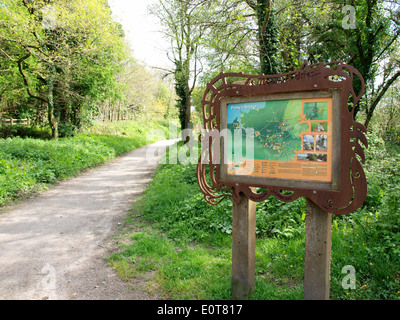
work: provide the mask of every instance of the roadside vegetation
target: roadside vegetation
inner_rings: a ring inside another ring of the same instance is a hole
[[[35,191],[45,190],[50,185],[60,180],[76,175],[86,169],[100,165],[118,156],[142,146],[156,141],[158,137],[150,132],[157,130],[163,130],[164,136],[168,137],[169,121],[162,119],[142,119],[142,120],[107,123],[97,123],[73,137],[60,138],[58,142],[53,139],[45,139],[51,137],[51,128],[29,127],[0,127],[0,135],[7,135],[7,139],[0,139],[0,206],[10,203]]]
[[[39,1],[23,1],[5,0],[0,2],[0,207],[35,191],[46,189],[50,184],[75,175],[84,170],[101,164],[117,156],[154,141],[156,135],[146,137],[148,132],[162,128],[168,137],[168,119],[178,118],[174,105],[174,88],[169,78],[150,68],[134,57],[122,26],[117,20],[107,1],[99,0],[86,0],[84,7],[81,0]]]
[[[109,258],[109,262],[124,280],[152,275],[147,287],[150,292],[156,288],[168,299],[231,299],[231,256],[232,208],[231,201],[225,199],[218,207],[207,204],[197,185],[195,165],[162,164],[157,171],[145,194],[128,215],[121,237],[120,251]],[[368,159],[365,166],[369,187],[368,197],[362,208],[347,216],[333,216],[332,229],[331,298],[335,300],[400,299],[400,202],[398,198],[400,181],[400,140],[399,132],[391,132],[385,141],[373,134],[369,135],[370,148],[366,151]],[[305,199],[300,199],[287,205],[272,198],[257,205],[256,280],[255,293],[249,298],[273,300],[303,299],[304,254],[305,240]],[[346,266],[353,266],[356,273],[356,289],[341,286],[347,273],[341,270]]]

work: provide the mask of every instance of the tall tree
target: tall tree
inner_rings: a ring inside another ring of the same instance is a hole
[[[178,98],[177,104],[182,129],[188,128],[191,120],[191,95],[195,87],[198,76],[202,71],[201,54],[200,47],[205,28],[204,22],[206,18],[203,11],[209,1],[205,0],[174,0],[170,1],[160,0],[156,4],[150,8],[150,12],[158,17],[163,27],[163,31],[166,37],[170,40],[171,48],[169,59],[173,62],[174,68],[173,72],[175,79],[175,87]]]
[[[305,61],[310,59],[309,52],[310,41],[309,38],[312,30],[315,25],[319,25],[321,21],[327,21],[328,17],[327,15],[328,9],[324,2],[312,0],[284,0],[275,2],[275,7],[281,52],[281,67],[282,71],[291,71],[300,67]]]
[[[389,133],[393,132],[400,129],[400,81],[396,81],[386,93],[381,102],[376,109],[372,123],[372,128],[378,132],[381,136],[385,136]],[[395,134],[395,137],[398,137],[398,134]]]
[[[246,0],[246,2],[255,13],[257,24],[257,30],[258,48],[261,73],[270,74],[278,73],[280,69],[279,66],[279,37],[275,19],[275,11],[273,7],[273,0]]]
[[[325,2],[328,8],[327,19],[316,21],[309,17],[312,24],[311,35],[306,39],[310,42],[308,54],[315,61],[326,61],[341,60],[352,65],[359,70],[367,84],[367,93],[363,103],[355,107],[355,117],[361,109],[365,114],[365,126],[368,126],[375,110],[385,93],[400,76],[400,62],[398,54],[398,41],[400,34],[400,16],[399,4],[393,1],[377,0],[364,0],[338,1]],[[344,27],[343,22],[350,14],[354,15],[354,26]],[[350,5],[352,9],[347,12],[343,9],[345,5]],[[360,89],[360,82],[354,84],[357,93]]]
[[[278,65],[279,41],[271,1],[261,0],[256,1],[230,0],[217,1],[203,0],[175,0],[171,1],[159,0],[157,4],[151,8],[151,12],[158,17],[164,28],[164,35],[171,40],[171,52],[169,57],[174,66],[175,86],[178,97],[178,104],[182,129],[188,128],[191,116],[191,96],[200,74],[205,71],[205,64],[215,72],[228,66],[232,69],[250,69],[254,69],[257,64],[261,67],[256,71],[270,74],[278,71]],[[257,50],[252,45],[252,40],[257,42]],[[254,60],[254,55],[259,56],[258,64]],[[253,28],[254,20],[257,27]]]
[[[274,74],[281,70],[281,65],[279,35],[279,29],[277,25],[274,4],[272,0],[224,0],[214,14],[216,18],[213,24],[207,32],[206,40],[204,44],[208,52],[212,53],[207,56],[209,65],[215,69],[235,71],[242,71],[254,73]]]
[[[167,34],[173,41],[176,83],[181,105],[189,106],[190,100],[187,92],[192,92],[193,86],[187,86],[187,79],[196,79],[198,75],[189,77],[194,55],[182,55],[184,47],[189,52],[197,52],[196,58],[209,68],[208,73],[227,71],[249,70],[254,69],[265,74],[296,69],[306,60],[312,63],[340,60],[352,65],[360,71],[367,85],[365,99],[356,106],[354,116],[361,111],[365,116],[365,125],[368,126],[376,108],[384,95],[400,76],[400,67],[398,51],[398,42],[400,34],[400,6],[397,1],[381,0],[339,0],[327,1],[305,0],[284,0],[277,2],[270,0],[224,0],[218,4],[214,1],[202,1],[174,0],[170,6],[158,7],[167,28]],[[179,39],[188,39],[187,34],[192,34],[195,29],[201,36],[196,38],[196,42],[186,42],[186,48]],[[197,5],[196,9],[191,12],[191,17],[186,20],[183,8]],[[355,91],[359,93],[361,81],[354,83]],[[187,109],[182,106],[182,118]],[[199,9],[202,4],[206,5],[207,9]],[[231,10],[233,4],[238,10]],[[258,56],[258,63],[253,59]],[[204,16],[209,17],[206,22]],[[187,123],[181,126],[186,127]]]

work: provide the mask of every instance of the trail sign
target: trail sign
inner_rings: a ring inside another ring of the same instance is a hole
[[[232,299],[246,299],[254,288],[255,278],[255,228],[256,202],[261,202],[271,196],[285,202],[290,202],[302,197],[307,198],[304,299],[329,299],[330,280],[331,214],[347,214],[356,210],[364,202],[367,192],[366,178],[359,159],[366,161],[362,146],[368,147],[365,127],[354,121],[354,109],[363,95],[365,86],[362,75],[355,69],[341,61],[327,64],[303,65],[299,70],[277,75],[246,75],[242,73],[222,73],[208,83],[202,103],[204,129],[201,136],[202,151],[197,168],[197,180],[206,200],[214,206],[227,197],[233,197],[232,260]],[[361,88],[359,92],[355,92],[355,87]]]
[[[358,103],[364,92],[364,82],[359,72],[352,67],[341,62],[336,63],[311,65],[305,64],[297,71],[276,75],[246,75],[242,73],[222,73],[208,84],[203,98],[203,115],[204,131],[201,137],[203,147],[197,170],[199,185],[209,203],[216,204],[226,197],[231,196],[235,202],[241,202],[240,192],[244,194],[252,201],[260,202],[272,195],[284,202],[291,202],[300,197],[307,197],[323,210],[335,214],[346,214],[354,211],[364,202],[367,192],[365,175],[357,155],[364,161],[365,157],[361,144],[367,147],[366,128],[353,120],[354,106]],[[252,138],[254,146],[251,156],[246,158],[246,129],[252,129],[254,133]],[[361,91],[356,94],[354,87],[355,80],[360,82]],[[223,138],[209,134],[215,131],[224,132]],[[242,130],[242,137],[234,132]],[[221,152],[213,152],[217,146]]]
[[[222,159],[221,176],[221,181],[236,181],[268,185],[278,185],[284,187],[296,186],[332,190],[338,190],[338,182],[337,167],[340,162],[338,148],[340,123],[339,112],[335,112],[335,119],[333,119],[333,103],[338,111],[340,92],[332,90],[308,93],[274,94],[262,96],[221,99],[221,130],[229,129],[233,138],[236,130],[241,128],[243,132],[248,128],[254,129],[252,159],[246,158],[247,152],[244,141],[230,139],[220,148],[227,148],[227,155],[233,155],[228,159]],[[234,141],[243,147],[236,155]]]

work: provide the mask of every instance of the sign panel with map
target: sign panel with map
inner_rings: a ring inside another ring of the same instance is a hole
[[[221,146],[225,152],[221,160],[221,180],[226,181],[235,181],[273,185],[286,187],[296,185],[303,187],[313,186],[321,189],[334,190],[338,189],[339,179],[338,174],[340,163],[340,156],[338,150],[340,142],[340,110],[338,106],[340,102],[340,91],[329,90],[310,93],[295,93],[225,98],[221,100],[221,130],[228,130],[230,137],[223,142]],[[251,151],[249,147],[249,129],[251,129]]]
[[[332,98],[320,98],[318,99],[292,99],[257,101],[251,101],[239,103],[230,103],[226,104],[227,129],[231,131],[233,138],[235,130],[243,129],[243,139],[245,139],[245,130],[249,128],[254,129],[254,162],[246,158],[245,141],[241,143],[243,150],[235,155],[234,139],[228,139],[227,143],[228,155],[232,154],[226,166],[226,174],[231,175],[240,175],[243,171],[247,175],[258,177],[321,181],[332,182]],[[247,164],[252,164],[252,172],[239,170]]]

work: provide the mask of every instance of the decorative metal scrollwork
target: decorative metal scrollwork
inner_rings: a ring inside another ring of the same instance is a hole
[[[334,62],[326,64],[322,63],[311,65],[304,63],[302,67],[296,71],[275,75],[249,75],[241,73],[221,73],[207,84],[202,103],[203,109],[203,123],[205,132],[213,130],[221,130],[220,108],[222,98],[229,97],[252,95],[267,95],[273,93],[284,93],[323,90],[339,88],[341,93],[340,104],[341,111],[340,128],[340,190],[317,190],[313,188],[281,187],[259,184],[221,182],[221,165],[214,159],[211,151],[213,143],[219,143],[210,139],[209,143],[202,143],[203,146],[197,168],[197,177],[200,188],[204,195],[207,202],[214,205],[219,203],[227,197],[232,197],[234,201],[240,202],[240,193],[245,194],[251,201],[260,202],[272,196],[284,202],[291,202],[300,197],[307,197],[322,209],[333,214],[345,214],[355,211],[365,200],[367,192],[367,186],[365,174],[357,155],[365,163],[365,157],[362,145],[368,147],[365,127],[361,124],[354,121],[354,110],[364,93],[365,87],[364,81],[361,75],[355,68],[342,62]],[[355,92],[354,84],[357,79],[361,85],[360,93]],[[200,140],[205,139],[205,135],[201,134]],[[348,108],[351,101],[352,107]]]

